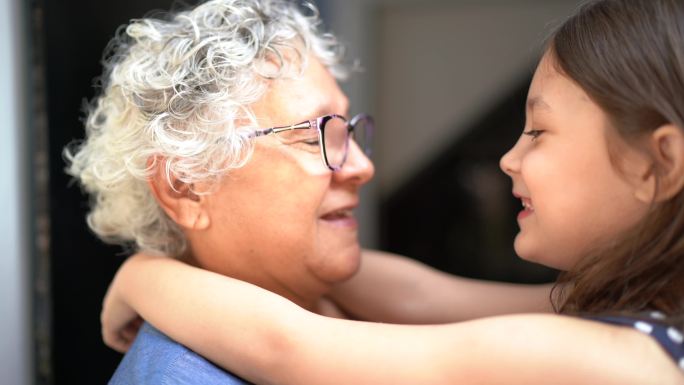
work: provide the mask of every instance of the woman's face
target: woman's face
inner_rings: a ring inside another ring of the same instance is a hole
[[[196,259],[205,268],[249,281],[294,300],[304,302],[325,292],[331,284],[350,278],[358,269],[360,261],[360,249],[357,238],[357,223],[352,212],[359,202],[359,189],[373,177],[374,166],[356,144],[351,143],[347,160],[342,169],[333,173],[322,162],[318,145],[290,144],[280,140],[275,134],[254,139],[255,149],[252,157],[244,167],[230,172],[222,181],[219,190],[206,197],[211,218],[211,226],[203,241],[191,244]],[[339,88],[335,80],[320,62],[312,58],[303,76],[273,81],[266,96],[252,107],[261,127],[285,126],[333,113],[347,116],[348,100]]]
[[[523,134],[513,148],[502,157],[500,164],[503,171],[511,177],[513,184],[513,194],[521,200],[523,208],[517,217],[520,229],[514,244],[516,252],[521,258],[565,270],[569,269],[593,248],[603,245],[639,221],[646,213],[648,205],[637,198],[630,174],[642,161],[634,150],[626,149],[619,154],[620,172],[615,168],[608,151],[608,137],[612,132],[606,115],[581,88],[555,69],[553,56],[547,53],[542,59],[536,71],[529,90],[526,112],[526,123]]]

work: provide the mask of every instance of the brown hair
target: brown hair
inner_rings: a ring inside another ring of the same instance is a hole
[[[559,71],[578,84],[607,115],[615,132],[627,143],[668,123],[684,130],[684,3],[680,0],[600,0],[586,3],[551,35],[547,51],[553,56]],[[648,310],[659,310],[667,314],[670,322],[680,328],[684,327],[684,191],[680,192],[670,200],[654,204],[644,221],[611,244],[583,259],[573,271],[561,274],[552,296],[555,308],[562,313],[623,313],[635,315]],[[658,176],[658,165],[654,160],[654,173]]]

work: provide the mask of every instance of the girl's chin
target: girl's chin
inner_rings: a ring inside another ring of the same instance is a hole
[[[545,265],[546,264],[535,255],[530,253],[527,253],[516,250],[516,254],[517,254],[519,258],[525,261],[537,264]]]
[[[552,257],[557,256],[552,253],[544,253],[536,247],[533,247],[525,242],[525,239],[521,239],[520,233],[516,238],[514,245],[514,249],[519,258],[528,262],[559,270],[566,270],[567,266],[562,260]]]
[[[538,259],[537,260],[538,253],[535,253],[533,248],[520,232],[516,237],[514,243],[514,249],[518,257],[526,261],[536,263],[540,263]]]

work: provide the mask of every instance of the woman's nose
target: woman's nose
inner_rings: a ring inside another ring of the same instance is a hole
[[[349,140],[349,151],[346,160],[341,169],[333,173],[333,177],[339,180],[347,180],[358,185],[362,185],[371,180],[375,172],[374,166],[372,162],[369,158],[354,140]]]

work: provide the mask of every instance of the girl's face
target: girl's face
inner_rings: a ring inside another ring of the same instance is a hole
[[[548,53],[541,60],[530,86],[526,109],[526,124],[523,133],[513,148],[502,157],[500,164],[503,171],[511,177],[513,184],[513,194],[521,200],[523,208],[517,217],[520,229],[514,244],[516,252],[521,258],[567,271],[593,248],[604,245],[639,221],[647,212],[649,203],[641,201],[635,193],[636,175],[646,161],[636,151],[623,146],[615,163],[611,162],[607,145],[618,138],[610,128],[607,116],[580,87],[555,69],[553,56]],[[614,165],[620,164],[620,172]]]

